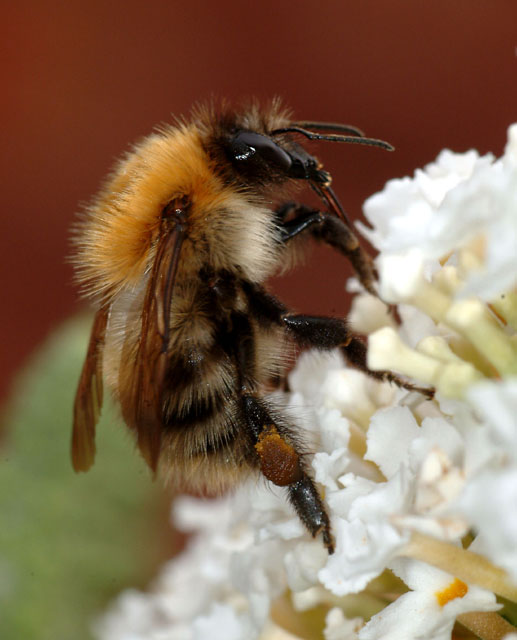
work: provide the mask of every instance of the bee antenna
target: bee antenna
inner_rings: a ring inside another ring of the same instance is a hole
[[[362,137],[366,137],[363,131],[357,127],[350,125],[335,123],[311,121],[298,121],[292,123],[293,126],[305,129],[305,130],[336,131]]]
[[[291,132],[300,134],[311,140],[322,140],[338,142],[352,143],[378,147],[392,152],[395,148],[390,144],[384,141],[376,139],[363,137],[339,135],[333,134],[320,134],[312,132],[297,126],[280,128],[273,131],[272,135]]]

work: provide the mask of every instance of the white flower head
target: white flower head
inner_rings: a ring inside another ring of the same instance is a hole
[[[516,124],[509,131],[509,140],[504,157],[496,161],[491,154],[480,158],[474,150],[460,155],[444,150],[434,163],[415,173],[415,177],[389,181],[384,191],[368,199],[364,206],[365,215],[374,228],[361,227],[362,231],[380,252],[381,290],[390,302],[405,301],[420,285],[421,274],[432,272],[436,262],[456,252],[456,265],[467,272],[457,295],[477,295],[488,301],[513,288],[517,282],[517,175],[515,130]]]

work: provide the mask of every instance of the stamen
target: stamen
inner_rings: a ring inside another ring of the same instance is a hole
[[[445,317],[445,322],[470,340],[470,341],[489,362],[493,364],[501,375],[517,375],[517,347],[504,332],[498,326],[486,307],[479,299],[469,299],[454,303],[450,308]]]

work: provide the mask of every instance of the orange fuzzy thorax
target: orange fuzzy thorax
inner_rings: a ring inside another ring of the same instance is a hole
[[[161,132],[152,135],[136,146],[133,152],[120,162],[114,173],[90,208],[80,227],[77,258],[80,281],[86,285],[89,292],[101,294],[137,285],[142,277],[150,260],[150,250],[159,230],[161,213],[164,207],[172,198],[188,194],[192,200],[192,219],[202,211],[206,215],[213,209],[221,206],[231,195],[211,169],[209,159],[203,149],[194,126],[177,128],[169,127]]]

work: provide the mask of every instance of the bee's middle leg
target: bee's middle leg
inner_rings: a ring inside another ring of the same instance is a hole
[[[367,364],[367,345],[349,329],[345,321],[338,318],[288,314],[282,317],[284,324],[296,341],[302,347],[311,347],[324,350],[329,350],[335,348],[340,348],[344,356],[350,364],[367,374],[367,375],[380,381],[388,381],[408,390],[418,392],[431,400],[434,396],[434,389],[429,387],[422,387],[407,381],[390,371],[372,371]]]
[[[391,382],[402,388],[421,393],[428,398],[432,398],[434,394],[434,388],[418,386],[401,378],[391,371],[372,371],[367,364],[367,347],[361,338],[350,330],[345,320],[339,318],[319,316],[311,316],[303,314],[293,314],[279,301],[257,285],[249,285],[246,289],[251,311],[259,321],[267,325],[268,323],[283,326],[294,341],[302,348],[313,348],[323,350],[330,350],[339,348],[349,363],[369,376],[378,380]]]

